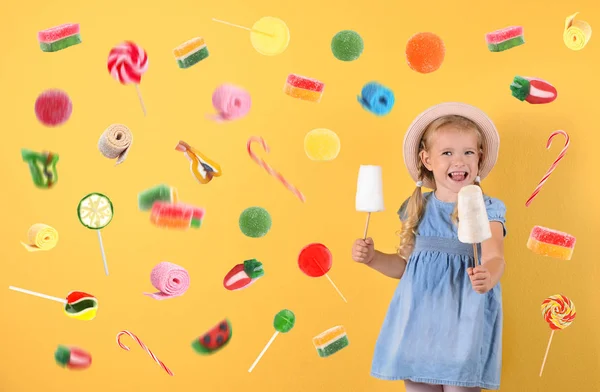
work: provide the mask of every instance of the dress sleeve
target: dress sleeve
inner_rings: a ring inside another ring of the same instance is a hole
[[[407,218],[406,213],[408,202],[410,198],[407,198],[402,204],[397,213],[398,213],[401,222],[404,222],[406,219]]]
[[[497,221],[501,223],[503,227],[503,232],[505,237],[507,235],[506,222],[506,208],[503,202],[497,199],[493,198],[488,198],[485,200],[486,208],[487,212],[489,221]]]

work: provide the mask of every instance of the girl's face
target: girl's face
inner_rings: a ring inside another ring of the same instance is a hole
[[[432,171],[436,185],[436,196],[444,201],[455,202],[459,191],[463,186],[473,184],[478,173],[480,157],[478,138],[476,131],[462,130],[451,124],[447,124],[437,129],[427,141],[427,151],[422,151],[420,155],[423,163],[428,170]]]

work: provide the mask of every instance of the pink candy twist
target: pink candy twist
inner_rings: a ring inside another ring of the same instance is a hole
[[[229,84],[223,84],[214,91],[212,97],[212,102],[215,109],[218,113],[218,115],[213,117],[214,120],[219,121],[228,121],[238,119],[244,117],[249,111],[251,107],[251,98],[249,93],[242,88]]]
[[[183,295],[189,289],[190,279],[188,273],[183,267],[169,262],[161,262],[152,269],[151,276],[152,285],[160,292],[154,293],[145,293],[143,294],[157,300],[162,300]]]
[[[148,58],[146,52],[142,48],[130,41],[126,41],[111,49],[108,59],[108,69],[111,76],[123,84],[133,83],[138,84],[141,82],[141,76],[148,70]]]

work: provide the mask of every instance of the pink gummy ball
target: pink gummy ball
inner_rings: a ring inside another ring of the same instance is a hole
[[[51,127],[56,127],[66,122],[70,117],[72,113],[72,103],[68,95],[64,91],[56,89],[51,89],[45,91],[37,97],[35,104],[35,111],[37,119],[46,126]]]

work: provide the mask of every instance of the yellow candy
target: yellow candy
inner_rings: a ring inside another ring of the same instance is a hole
[[[173,53],[176,58],[180,58],[185,56],[196,49],[206,45],[205,44],[204,39],[200,37],[196,37],[189,40],[185,42],[179,46],[173,49]]]
[[[566,46],[570,49],[576,51],[583,49],[589,41],[591,37],[592,33],[592,28],[587,22],[579,20],[575,21],[574,18],[579,13],[576,13],[566,18],[565,25],[565,29],[563,33],[563,39]]]
[[[341,146],[339,137],[336,133],[328,129],[314,129],[306,134],[304,141],[304,148],[307,155],[311,160],[320,161],[330,161],[336,158],[340,151]]]
[[[285,22],[280,19],[273,17],[263,17],[256,22],[251,29],[267,34],[263,34],[256,32],[251,32],[250,36],[253,47],[261,54],[269,56],[274,56],[282,53],[287,49],[290,38],[290,32],[288,27]]]
[[[23,243],[22,241],[23,246],[30,252],[39,251],[47,251],[53,249],[56,245],[58,241],[58,232],[53,228],[44,224],[38,223],[31,226],[28,232],[28,236],[29,244]]]
[[[569,248],[552,244],[541,242],[537,240],[530,236],[526,245],[528,249],[539,255],[552,257],[564,260],[570,260],[573,254],[574,248]]]

